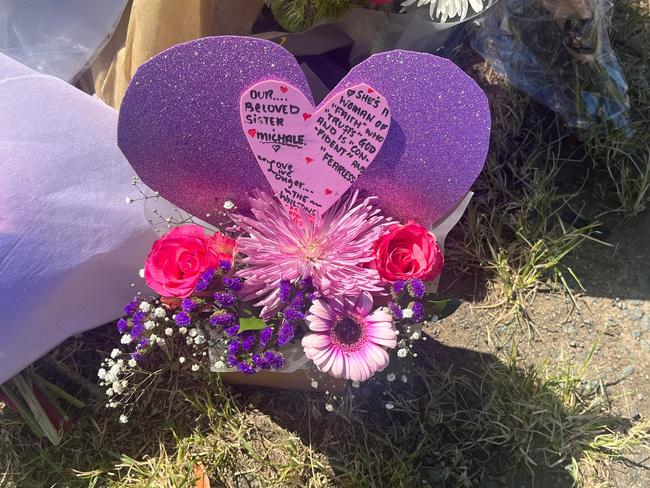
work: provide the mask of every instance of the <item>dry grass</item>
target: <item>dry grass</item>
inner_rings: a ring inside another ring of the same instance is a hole
[[[518,367],[515,351],[500,360],[491,355],[428,342],[419,356],[433,358],[418,362],[407,383],[373,381],[358,390],[334,413],[325,412],[320,394],[224,388],[215,376],[207,380],[172,371],[157,376],[157,383],[143,395],[129,423],[121,425],[96,402],[77,416],[76,427],[58,447],[39,442],[7,416],[2,415],[4,441],[0,450],[4,475],[3,487],[41,486],[194,487],[194,467],[198,462],[205,466],[214,486],[234,487],[414,486],[476,486],[480,483],[571,486],[588,474],[592,479],[601,464],[623,459],[650,438],[650,425],[631,422],[613,413],[603,385],[585,381],[588,364],[548,363],[526,368]],[[88,353],[77,343],[68,345],[79,358]],[[91,344],[102,332],[94,331],[84,339]],[[389,401],[395,406],[391,411],[383,406]]]

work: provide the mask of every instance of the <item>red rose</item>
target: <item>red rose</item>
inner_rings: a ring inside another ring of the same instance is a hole
[[[217,268],[220,261],[231,261],[236,251],[236,241],[219,233],[212,236],[206,235],[204,228],[197,225],[183,225],[173,229],[161,238],[155,241],[145,263],[144,272],[145,281],[151,288],[162,296],[182,298],[189,296],[193,291],[202,274],[209,268]]]
[[[396,224],[388,227],[387,232],[378,239],[374,245],[375,260],[372,264],[373,268],[377,269],[382,279],[387,282],[392,282],[411,279],[432,280],[439,276],[442,270],[444,260],[443,255],[436,241],[435,236],[424,227],[414,222],[409,222],[404,225]]]

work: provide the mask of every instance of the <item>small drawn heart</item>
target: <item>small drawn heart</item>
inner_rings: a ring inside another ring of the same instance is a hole
[[[282,93],[286,93],[288,91],[288,87],[284,86],[281,86],[280,89]]]
[[[369,93],[373,93],[375,91],[371,88],[368,88],[367,92]]]
[[[254,137],[255,137],[256,133],[257,133],[256,129],[249,129],[248,132],[249,136]]]
[[[324,213],[365,171],[377,156],[388,133],[391,118],[388,105],[384,97],[378,92],[375,97],[364,97],[369,86],[363,83],[347,88],[316,108],[312,104],[298,88],[276,80],[267,80],[254,85],[243,93],[240,100],[240,115],[243,131],[256,130],[257,138],[247,138],[253,154],[276,195],[292,213],[304,208],[311,215]],[[275,117],[257,117],[258,113],[272,113]],[[281,96],[283,86],[289,89]],[[334,114],[339,114],[335,121],[331,120]],[[321,160],[324,164],[312,164]],[[307,164],[296,164],[302,160]]]

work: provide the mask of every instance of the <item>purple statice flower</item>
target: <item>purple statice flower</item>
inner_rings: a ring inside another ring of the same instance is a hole
[[[417,279],[412,279],[409,283],[408,289],[410,294],[414,297],[419,299],[423,298],[423,297],[426,292],[425,285],[421,280]]]
[[[195,286],[195,291],[205,291],[209,286],[214,278],[216,271],[214,268],[209,268],[203,272],[196,285]]]
[[[313,283],[313,279],[309,276],[305,278],[303,278],[300,282],[300,287],[304,292],[309,294],[315,291],[315,289]]]
[[[400,320],[404,317],[403,316],[402,310],[399,305],[391,301],[388,305],[389,310],[391,314],[395,320]]]
[[[304,320],[305,316],[305,314],[303,313],[298,309],[291,308],[287,308],[284,312],[284,317],[287,321],[292,322],[301,321],[299,320]]]
[[[406,281],[404,280],[398,280],[394,282],[392,286],[392,290],[395,295],[399,295],[402,291],[406,285]]]
[[[223,292],[218,292],[214,294],[215,302],[222,308],[228,307],[234,305],[236,300],[232,294]]]
[[[260,331],[259,336],[259,346],[262,348],[266,347],[273,335],[273,329],[270,327],[266,327]]]
[[[218,266],[220,270],[221,270],[226,273],[230,271],[232,267],[232,264],[230,260],[219,260]]]
[[[239,371],[246,375],[251,375],[257,372],[256,371],[248,362],[243,361],[239,361],[236,366]]]
[[[134,324],[144,324],[148,317],[148,314],[142,311],[136,312],[132,319]]]
[[[128,322],[124,318],[120,318],[117,322],[116,327],[117,325],[117,329],[120,334],[124,334],[128,328]]]
[[[251,356],[251,359],[255,367],[259,369],[264,369],[268,368],[268,362],[260,355],[256,353]]]
[[[242,342],[242,349],[247,352],[249,352],[255,347],[256,339],[255,335],[253,334],[249,334]]]
[[[180,327],[186,327],[190,325],[191,321],[191,317],[185,312],[180,312],[175,315],[175,320],[176,324]]]
[[[190,313],[188,312],[193,312],[197,307],[197,303],[191,298],[184,298],[181,303],[182,309],[184,311]]]
[[[301,291],[297,291],[295,296],[294,297],[291,302],[290,307],[299,310],[301,310],[303,306],[304,295]]]
[[[137,322],[139,323],[134,323],[134,324],[130,332],[131,338],[134,340],[139,338],[143,335],[144,331],[144,326],[142,322]]]
[[[279,289],[279,298],[282,303],[286,303],[289,301],[292,288],[291,283],[287,280],[283,280],[280,282]]]
[[[222,312],[220,313],[218,312],[214,314],[209,318],[209,323],[213,326],[228,326],[232,325],[236,322],[236,318],[233,314],[226,312]]]
[[[414,302],[411,307],[413,314],[413,320],[415,323],[419,323],[423,321],[424,319],[424,307],[422,303],[418,302]]]
[[[278,346],[282,346],[289,342],[294,336],[295,331],[291,323],[285,321],[281,327],[278,334],[277,343]]]
[[[200,292],[204,291],[208,288],[209,284],[210,283],[202,279],[199,279],[194,288],[195,293],[196,292]]]
[[[138,361],[142,359],[142,353],[138,351],[131,353],[131,358],[136,361]]]
[[[139,301],[135,296],[129,303],[125,305],[123,310],[125,315],[131,315],[138,309],[139,305]]]
[[[241,291],[243,287],[243,283],[241,279],[236,277],[226,277],[223,279],[224,287],[230,291],[235,292]]]
[[[137,345],[137,349],[139,350],[144,349],[149,346],[150,342],[148,338],[144,337],[142,337],[139,341]]]
[[[239,350],[240,346],[240,341],[236,339],[232,339],[228,344],[228,355],[232,355],[236,354]]]
[[[264,352],[264,358],[272,369],[281,369],[284,365],[284,358],[281,354],[270,351]]]
[[[235,324],[225,329],[226,336],[227,335],[231,337],[237,335],[239,331],[239,324]]]
[[[229,354],[227,357],[227,363],[230,367],[234,367],[237,363],[238,362],[236,356],[233,354]]]

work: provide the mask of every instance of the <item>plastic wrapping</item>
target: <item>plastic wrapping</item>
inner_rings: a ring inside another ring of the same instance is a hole
[[[612,0],[502,0],[490,13],[476,21],[477,27],[472,40],[472,46],[498,71],[507,77],[511,84],[558,114],[570,128],[586,129],[604,120],[619,128],[627,126],[629,105],[627,86],[620,66],[609,41],[607,30],[611,23]]]
[[[128,1],[126,0],[4,0],[0,4],[0,51],[39,72],[55,76],[69,82],[74,82],[78,76],[92,61],[111,36]]]
[[[145,284],[136,275],[155,237],[137,205],[125,205],[124,199],[134,174],[116,145],[117,112],[59,79],[39,74],[0,53],[0,202],[0,376],[0,384],[70,336],[119,318],[123,305]]]

